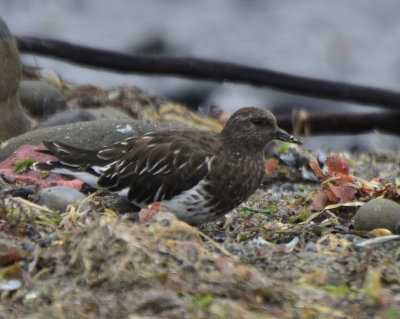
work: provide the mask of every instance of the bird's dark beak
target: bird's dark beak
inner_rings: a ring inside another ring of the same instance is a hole
[[[272,135],[274,139],[285,141],[302,145],[303,143],[299,140],[289,134],[285,131],[279,128],[276,128]]]

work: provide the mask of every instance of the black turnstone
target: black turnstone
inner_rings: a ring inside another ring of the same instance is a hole
[[[173,212],[178,218],[191,224],[199,224],[211,221],[225,214],[247,199],[259,186],[265,171],[263,152],[265,145],[274,139],[301,144],[301,142],[278,127],[274,115],[266,109],[255,107],[245,107],[235,112],[229,119],[220,133],[194,130],[167,130],[150,132],[141,136],[131,137],[121,142],[96,150],[85,150],[66,145],[58,142],[44,141],[48,153],[58,157],[59,161],[55,162],[37,163],[36,167],[43,170],[51,170],[59,173],[71,175],[82,180],[94,188],[104,189],[123,196],[139,207],[145,207],[154,202],[160,202],[169,211]]]

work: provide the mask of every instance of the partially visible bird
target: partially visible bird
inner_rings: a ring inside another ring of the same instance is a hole
[[[37,168],[70,175],[80,179],[95,188],[104,189],[125,197],[137,206],[144,207],[154,202],[160,202],[168,210],[174,213],[178,218],[191,224],[200,224],[214,220],[230,211],[248,198],[257,188],[261,182],[265,171],[263,151],[267,143],[274,139],[301,144],[301,142],[278,127],[274,115],[266,109],[257,107],[246,107],[238,110],[231,116],[220,133],[194,130],[168,130],[154,131],[140,136],[130,137],[121,142],[96,150],[86,150],[51,141],[44,141],[47,150],[43,151],[58,157],[59,161],[35,164]]]

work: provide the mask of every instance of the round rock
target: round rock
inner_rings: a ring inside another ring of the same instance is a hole
[[[128,120],[133,118],[126,112],[120,108],[108,106],[103,107],[90,109],[87,110],[95,117],[96,120],[109,119],[113,119]]]
[[[75,146],[80,148],[93,149],[99,148],[122,140],[130,136],[136,136],[151,131],[162,128],[177,128],[177,125],[148,123],[132,120],[106,119],[108,120],[100,120],[68,124],[38,129],[29,132],[15,137],[8,140],[0,146],[0,161],[4,160],[8,157],[20,146],[25,144],[36,145],[40,144],[42,140],[50,140],[62,142],[66,144]]]
[[[41,128],[55,126],[63,125],[73,123],[91,121],[96,120],[95,116],[87,110],[76,109],[74,110],[65,110],[61,112],[54,114],[42,122],[40,123],[39,127]]]
[[[21,66],[20,59],[16,44],[7,26],[0,17],[0,115],[0,141],[8,140],[7,139],[30,130],[33,124],[29,118],[24,112],[18,99],[17,94],[21,72]]]
[[[53,187],[42,189],[39,193],[39,199],[38,204],[43,205],[53,210],[57,210],[62,213],[66,211],[68,205],[73,204],[76,202],[85,198],[83,194],[78,191],[74,189],[62,186]],[[84,203],[82,206],[82,210],[90,209],[89,203]]]
[[[19,87],[19,98],[22,105],[31,115],[41,118],[43,117],[47,117],[61,110],[65,109],[66,105],[66,99],[62,92],[57,88],[47,83],[36,81],[28,80],[30,81],[21,81]]]
[[[106,106],[94,109],[80,109],[66,110],[55,114],[51,116],[40,124],[40,128],[79,122],[99,120],[110,119],[127,120],[131,120],[133,118],[119,108],[111,107]]]
[[[379,199],[373,199],[368,202],[358,210],[354,218],[354,228],[358,230],[372,230],[378,228],[384,228],[388,229],[394,233],[400,233],[400,205],[390,200],[377,198]]]
[[[20,77],[21,66],[19,54],[14,40],[7,26],[4,21],[0,18],[0,85],[0,101],[5,101],[9,98],[7,97],[16,95],[18,88]]]

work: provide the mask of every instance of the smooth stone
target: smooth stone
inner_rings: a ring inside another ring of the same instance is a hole
[[[33,127],[33,123],[25,113],[22,108],[18,98],[17,94],[21,73],[21,67],[20,58],[15,41],[3,20],[0,17],[0,115],[0,142],[28,131]]]
[[[115,107],[109,106],[105,106],[103,107],[88,109],[87,111],[94,116],[96,120],[107,119],[118,119],[127,120],[132,119],[132,116],[131,116],[126,112],[123,109]]]
[[[42,140],[53,140],[58,141],[81,148],[94,149],[102,147],[122,140],[127,137],[140,135],[155,130],[162,128],[176,128],[176,125],[166,124],[147,123],[134,120],[118,120],[109,119],[105,120],[101,120],[75,123],[58,126],[37,129],[10,139],[0,145],[0,162],[9,157],[18,147],[25,144],[36,145],[40,144]]]
[[[39,193],[39,197],[38,204],[46,206],[50,209],[64,213],[66,210],[68,205],[73,204],[80,200],[84,199],[86,197],[81,193],[74,189],[62,186],[57,186],[53,187],[47,188],[42,189]],[[90,209],[89,203],[84,203],[82,206],[82,211]]]
[[[9,291],[11,291],[19,289],[22,285],[21,281],[17,279],[2,279],[0,282],[0,290]]]
[[[96,120],[95,116],[87,110],[75,109],[73,110],[66,110],[55,114],[51,116],[47,119],[40,123],[39,127],[41,128],[55,126],[63,125],[73,123],[81,122],[92,121]]]
[[[378,198],[377,199],[373,199],[368,202],[363,206],[359,208],[354,218],[354,228],[357,230],[372,230],[378,228],[384,228],[388,229],[394,233],[400,233],[400,205],[390,200]]]
[[[39,127],[47,127],[66,124],[79,122],[84,121],[90,121],[107,119],[133,120],[131,116],[119,108],[108,106],[103,107],[92,109],[82,109],[66,110],[55,114],[50,117],[41,123]]]
[[[34,125],[34,122],[29,118],[22,108],[17,96],[10,96],[7,101],[0,101],[0,141],[5,141],[8,139],[24,133],[30,131]]]
[[[66,108],[66,99],[63,93],[59,89],[54,86],[44,82],[28,80],[26,81],[21,81],[19,85],[19,90],[18,92],[20,101],[23,107],[32,115],[40,118],[49,116]]]
[[[11,34],[7,26],[4,21],[0,18],[0,86],[0,101],[5,101],[11,96],[15,96],[17,92],[21,74],[21,66],[19,54],[14,39]]]

